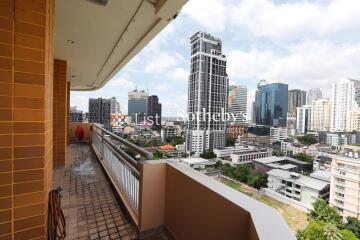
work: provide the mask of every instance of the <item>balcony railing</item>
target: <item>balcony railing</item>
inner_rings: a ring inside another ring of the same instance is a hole
[[[115,187],[118,191],[125,202],[125,205],[130,205],[130,211],[137,223],[139,212],[139,179],[140,175],[139,168],[139,159],[136,159],[128,154],[124,149],[128,149],[136,154],[139,154],[146,159],[152,159],[152,154],[125,140],[105,129],[101,125],[93,124],[91,131],[91,143],[94,150],[100,159],[103,166]]]
[[[175,239],[236,239],[295,240],[295,237],[279,213],[275,210],[197,171],[174,160],[147,160],[153,158],[150,153],[106,130],[99,125],[93,124],[85,135],[89,136],[91,145],[104,169],[138,229],[141,236],[164,229]]]

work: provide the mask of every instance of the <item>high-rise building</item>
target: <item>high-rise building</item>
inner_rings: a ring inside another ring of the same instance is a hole
[[[360,162],[358,158],[352,158],[343,156],[333,155],[329,155],[332,159],[331,177],[330,198],[330,204],[336,208],[340,214],[344,218],[349,216],[356,218],[360,221]]]
[[[227,98],[229,82],[226,70],[226,57],[222,52],[222,44],[221,40],[203,32],[198,32],[190,38],[191,48],[191,65],[188,86],[188,113],[191,118],[188,122],[186,137],[187,150],[193,152],[197,155],[201,154],[204,150],[216,148],[224,148],[226,139],[226,119],[215,117],[227,111]]]
[[[162,106],[159,102],[158,96],[154,95],[148,96],[147,118],[148,117],[150,121],[150,117],[151,117],[151,121],[153,121],[153,125],[151,125],[155,128],[160,128],[161,126],[161,122]]]
[[[330,130],[331,114],[331,103],[330,99],[321,98],[316,100],[312,101],[311,107],[310,122],[310,129],[313,131],[328,131]]]
[[[292,116],[296,116],[297,112],[297,108],[302,106],[306,104],[306,91],[305,91],[298,89],[292,89],[294,90],[289,90],[288,103],[288,111]]]
[[[311,111],[311,106],[309,105],[304,105],[302,106],[297,108],[297,115],[296,113],[297,118],[296,123],[296,127],[297,133],[303,134],[307,133],[308,130],[310,130]]]
[[[130,117],[132,122],[134,122],[139,123],[144,121],[147,113],[148,101],[148,94],[146,91],[142,90],[142,91],[135,90],[128,93],[128,116]]]
[[[280,142],[284,140],[288,137],[288,129],[285,127],[271,127],[270,130],[270,142]]]
[[[114,97],[110,98],[110,109],[111,107],[110,113],[112,114],[116,114],[121,113],[120,109],[120,105],[116,98],[117,97]]]
[[[227,123],[234,124],[238,124],[243,123],[247,121],[246,117],[247,111],[247,98],[248,90],[246,86],[236,85],[234,85],[229,87],[228,106],[228,113],[234,114],[235,117],[236,115],[236,122],[229,122]]]
[[[355,93],[355,101],[359,107],[360,105],[360,80],[350,79],[348,79],[354,83]]]
[[[307,101],[307,105],[311,105],[312,103],[312,101],[322,98],[322,93],[320,89],[321,88],[313,88],[308,91],[308,94],[306,99]]]
[[[250,122],[255,123],[256,123],[256,107],[255,102],[256,101],[252,102],[252,116],[251,120],[253,120]]]
[[[83,113],[82,111],[77,109],[77,106],[74,106],[69,108],[69,121],[72,122],[82,122],[83,120]]]
[[[98,123],[103,124],[106,129],[110,129],[110,100],[108,99],[99,98],[95,99],[90,97],[89,102],[89,122]]]
[[[331,123],[331,131],[345,131],[346,129],[347,116],[348,112],[354,110],[357,106],[355,99],[355,92],[354,81],[347,79],[342,79],[333,84],[332,97]]]
[[[258,85],[255,98],[256,120],[256,124],[274,126],[278,126],[285,127],[287,124],[288,100],[288,85],[283,83],[269,83],[262,79]]]
[[[350,111],[347,114],[346,131],[350,132],[355,131],[360,131],[360,110],[358,109]]]

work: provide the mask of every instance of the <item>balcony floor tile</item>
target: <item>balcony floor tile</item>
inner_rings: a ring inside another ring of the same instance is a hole
[[[88,144],[76,143],[71,143],[68,149],[68,158],[65,167],[59,167],[54,170],[54,188],[60,186],[64,189],[61,193],[62,197],[62,207],[66,219],[67,227],[67,239],[137,239],[137,233],[136,228],[132,223],[124,212],[110,184],[98,162],[97,158]]]

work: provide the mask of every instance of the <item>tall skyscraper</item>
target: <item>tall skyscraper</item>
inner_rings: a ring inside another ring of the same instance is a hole
[[[348,112],[354,110],[357,106],[355,99],[355,91],[354,82],[348,79],[342,79],[333,84],[332,97],[331,123],[331,131],[346,131],[347,117]]]
[[[153,126],[155,128],[160,128],[161,126],[161,118],[162,106],[159,102],[158,96],[154,95],[152,95],[148,97],[148,98],[147,117],[151,117],[152,119],[150,120],[154,121]]]
[[[110,106],[111,104],[109,99],[97,98],[98,99],[90,98],[89,101],[89,122],[91,122],[103,124],[106,129],[110,129]]]
[[[350,132],[355,131],[360,131],[360,110],[358,109],[350,111],[347,114],[346,131]]]
[[[355,93],[355,101],[359,107],[360,105],[360,80],[350,79],[348,79],[354,83]]]
[[[288,111],[292,116],[296,116],[297,110],[297,108],[302,106],[306,104],[306,91],[305,91],[298,89],[292,89],[294,90],[289,90],[288,103]]]
[[[252,123],[256,123],[256,106],[255,102],[256,101],[252,102],[252,116],[251,121]]]
[[[308,130],[310,130],[311,111],[311,106],[309,105],[304,105],[302,106],[297,108],[297,115],[296,113],[297,118],[296,123],[296,127],[297,133],[303,134],[307,133]]]
[[[236,124],[245,123],[247,119],[246,120],[247,108],[247,95],[248,91],[246,86],[235,85],[229,87],[228,106],[228,112],[234,114],[235,117],[236,115],[236,120],[235,124]],[[233,124],[235,123],[230,122],[229,121],[228,123]]]
[[[116,98],[117,97],[113,97],[111,98],[110,99],[110,109],[111,107],[110,113],[113,114],[121,113],[120,109],[120,105]]]
[[[307,100],[307,105],[311,105],[312,103],[312,101],[322,98],[322,93],[320,89],[321,88],[313,88],[308,91]]]
[[[316,100],[312,101],[311,108],[311,112],[310,129],[313,131],[328,131],[330,130],[331,116],[331,103],[330,99],[321,98]]]
[[[75,107],[70,107],[69,110],[69,122],[82,122],[83,120],[83,113],[82,111],[77,109],[77,106],[73,106]]]
[[[190,38],[191,48],[191,65],[188,86],[188,112],[189,116],[193,116],[188,123],[186,135],[186,140],[187,150],[193,152],[197,155],[201,154],[205,150],[215,148],[224,148],[226,139],[226,120],[217,118],[215,119],[216,115],[227,112],[227,97],[229,82],[226,70],[226,56],[222,54],[222,44],[221,40],[203,32],[198,32]]]
[[[143,122],[145,117],[146,117],[148,104],[148,94],[146,91],[142,90],[142,91],[135,90],[128,93],[128,115],[131,119],[132,122],[136,122],[138,123]]]
[[[255,97],[256,119],[256,124],[274,126],[286,127],[287,123],[288,99],[288,85],[283,83],[269,83],[262,79],[258,85]]]

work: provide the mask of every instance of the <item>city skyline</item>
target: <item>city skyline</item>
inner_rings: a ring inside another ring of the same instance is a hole
[[[251,102],[253,101],[257,82],[263,78],[270,80],[283,82],[289,84],[289,89],[301,89],[307,91],[311,88],[319,87],[323,92],[324,97],[331,97],[330,89],[334,81],[349,77],[357,79],[360,75],[360,69],[356,67],[360,54],[360,36],[352,30],[356,28],[360,21],[356,21],[360,15],[356,9],[359,2],[349,0],[343,1],[321,1],[317,2],[293,1],[280,1],[272,2],[263,0],[245,1],[240,2],[228,1],[208,1],[205,11],[201,11],[202,16],[197,16],[196,12],[201,7],[201,2],[191,1],[184,6],[177,19],[173,22],[161,33],[135,58],[101,90],[94,92],[72,92],[72,105],[77,105],[80,110],[87,110],[87,98],[92,97],[103,97],[108,98],[116,96],[126,114],[127,95],[121,93],[136,89],[148,89],[153,94],[158,95],[163,101],[163,116],[176,116],[177,110],[181,109],[185,110],[187,102],[187,81],[189,74],[189,68],[190,50],[187,44],[188,38],[197,31],[206,31],[221,38],[225,45],[224,50],[227,54],[230,85],[234,84],[247,86],[249,90],[248,96],[248,115],[251,114]],[[341,6],[347,10],[345,15],[334,15],[331,10]],[[298,22],[286,21],[287,11],[297,16]],[[276,15],[277,21],[262,21]],[[253,11],[258,11],[256,18],[251,18]],[[303,14],[305,11],[312,11],[313,15]],[[227,11],[234,14],[222,14]],[[212,15],[216,17],[207,17]]]

